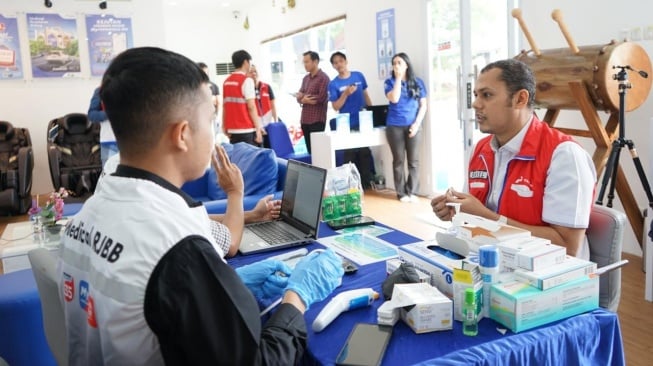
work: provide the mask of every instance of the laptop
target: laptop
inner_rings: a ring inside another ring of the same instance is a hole
[[[287,171],[285,179],[280,213],[280,217],[276,220],[249,224],[245,225],[239,251],[245,255],[308,244],[317,238],[320,212],[327,172],[325,169],[294,160],[288,160]]]
[[[386,125],[386,120],[388,112],[388,104],[384,105],[377,105],[367,106],[366,109],[372,111],[373,127],[381,127]]]

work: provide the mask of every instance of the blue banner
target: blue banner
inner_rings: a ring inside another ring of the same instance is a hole
[[[34,78],[63,77],[80,77],[79,44],[76,19],[65,19],[58,14],[27,14],[27,24],[32,73]]]
[[[394,9],[390,9],[378,12],[377,13],[377,59],[378,75],[379,79],[384,80],[391,76],[392,66],[392,57],[395,53],[395,18]]]
[[[9,79],[19,79],[23,78],[23,74],[19,39],[18,35],[17,20],[14,18],[10,18],[0,15],[0,80]]]
[[[91,76],[102,76],[112,59],[123,51],[133,47],[131,18],[117,18],[111,15],[86,15],[86,25],[91,71]]]

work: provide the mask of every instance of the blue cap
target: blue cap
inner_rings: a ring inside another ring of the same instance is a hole
[[[499,264],[499,254],[498,250],[495,245],[484,245],[479,247],[479,262],[480,266],[489,268],[493,267],[497,267]]]

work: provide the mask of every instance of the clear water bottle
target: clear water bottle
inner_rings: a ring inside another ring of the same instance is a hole
[[[462,309],[463,313],[463,334],[469,336],[476,336],[478,333],[478,321],[476,301],[476,296],[475,292],[473,288],[466,288],[463,307]]]

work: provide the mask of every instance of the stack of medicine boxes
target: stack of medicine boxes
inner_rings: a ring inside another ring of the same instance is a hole
[[[454,299],[454,315],[458,320],[459,297],[455,292],[464,291],[466,287],[472,287],[479,291],[478,270],[473,270],[478,264],[478,257],[475,253],[480,245],[495,244],[501,255],[501,269],[500,282],[492,285],[489,310],[490,317],[515,332],[522,331],[597,308],[599,288],[598,276],[592,276],[596,269],[597,264],[566,255],[566,248],[553,244],[548,240],[526,235],[514,235],[510,238],[467,237],[459,232],[458,236],[470,242],[468,253],[453,253],[447,248],[440,247],[436,241],[427,241],[404,245],[399,247],[400,260],[413,263],[419,270],[431,275],[431,284],[448,296]]]

